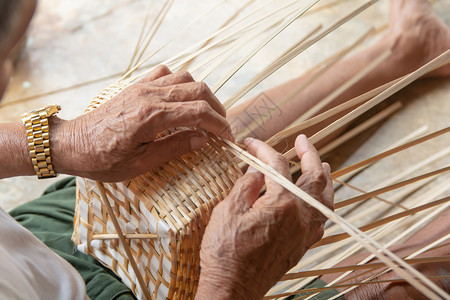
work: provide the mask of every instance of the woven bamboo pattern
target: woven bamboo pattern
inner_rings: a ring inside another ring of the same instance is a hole
[[[143,175],[126,182],[108,184],[104,184],[107,196],[122,230],[126,234],[154,234],[158,237],[154,239],[129,239],[129,246],[152,298],[157,299],[191,299],[195,294],[200,271],[199,256],[201,239],[213,208],[220,201],[224,199],[242,173],[235,158],[223,150],[223,141],[210,136],[208,145],[201,150],[186,154]],[[144,294],[137,282],[137,277],[130,265],[122,244],[118,239],[98,240],[94,236],[104,234],[116,234],[115,229],[101,199],[99,188],[94,181],[77,177],[77,200],[73,239],[79,250],[93,256],[110,268],[130,287],[137,297],[141,298]],[[91,111],[125,88],[127,83],[121,82],[107,88],[93,100],[87,111]]]

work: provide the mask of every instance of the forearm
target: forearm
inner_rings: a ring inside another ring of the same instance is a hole
[[[26,131],[24,126],[19,121],[14,123],[4,123],[0,124],[0,179],[10,177],[25,175],[33,175],[34,172],[29,155],[26,139]]]
[[[314,81],[309,84],[289,101],[284,103],[287,96],[294,92],[312,77],[315,73],[308,73],[265,92],[266,97],[257,97],[229,111],[229,117],[234,118],[238,115],[241,129],[248,127],[258,116],[257,110],[267,106],[267,98],[271,101],[270,105],[277,106],[273,109],[273,113],[270,117],[266,117],[262,125],[253,128],[248,134],[263,140],[284,129],[314,106],[356,75],[389,48],[393,53],[359,81],[336,97],[318,112],[322,112],[406,74],[419,67],[422,62],[420,51],[405,51],[407,41],[402,36],[385,34],[378,42],[366,49],[338,62]],[[309,136],[342,116],[343,113],[323,122],[303,133]]]
[[[12,123],[4,123],[0,124],[0,179],[17,176],[35,175],[30,156],[27,140],[25,127],[20,121]],[[70,121],[66,121],[52,116],[49,120],[50,128],[50,141],[52,164],[57,173],[72,174],[70,166],[70,162],[73,158],[73,154],[72,147],[67,147],[68,143],[71,139],[67,136],[71,131],[66,129],[69,125]]]
[[[203,275],[201,275],[197,291],[195,297],[196,300],[205,300],[209,299],[224,300],[230,299],[241,300],[257,300],[263,298],[260,296],[252,295],[246,288],[246,284],[242,283],[239,285],[234,284],[220,278],[207,278]]]

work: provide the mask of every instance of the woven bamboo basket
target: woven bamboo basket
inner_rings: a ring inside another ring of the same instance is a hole
[[[138,298],[145,298],[145,293],[142,288],[147,289],[153,299],[189,299],[195,296],[200,271],[199,256],[200,242],[214,206],[226,196],[242,173],[235,159],[223,149],[223,143],[219,138],[210,137],[207,145],[202,150],[186,154],[127,182],[103,184],[108,199],[123,234],[134,234],[138,238],[128,239],[124,246],[117,238],[107,239],[97,237],[117,233],[109,215],[101,198],[100,188],[96,182],[85,178],[77,178],[77,200],[73,239],[79,250],[93,256],[116,273]],[[91,111],[113,97],[127,86],[128,82],[120,82],[107,88],[91,102],[87,111]],[[136,274],[129,260],[135,259],[140,274]],[[125,249],[129,245],[133,258],[127,257]],[[138,277],[142,278],[146,286],[140,287]],[[148,234],[156,236],[148,239]]]

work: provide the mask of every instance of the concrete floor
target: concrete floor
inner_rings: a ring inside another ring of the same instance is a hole
[[[41,0],[30,30],[27,46],[19,61],[9,88],[0,107],[0,122],[18,121],[20,113],[51,103],[59,103],[62,107],[61,118],[74,118],[81,113],[93,97],[103,88],[118,78],[115,74],[119,74],[127,67],[150,3],[153,8],[149,14],[154,18],[159,6],[158,1],[130,0],[99,0],[95,1]],[[425,79],[412,85],[393,97],[406,103],[402,109],[365,137],[365,144],[359,145],[358,138],[334,153],[333,159],[344,165],[366,158],[391,145],[397,140],[423,125],[427,125],[430,132],[450,125],[450,79]],[[387,0],[378,3],[281,69],[254,90],[253,94],[293,77],[349,44],[372,26],[380,26],[387,21]],[[318,23],[329,24],[363,1],[348,0],[325,11],[308,16],[295,23],[257,55],[218,93],[219,99],[226,99],[254,76],[302,35]],[[424,159],[450,143],[447,135],[384,161],[372,167],[354,182],[364,189],[369,189],[382,179],[390,177],[397,172]],[[242,5],[238,0],[225,2],[220,9],[196,24],[193,29],[151,61],[155,64],[180,51],[220,25]],[[186,24],[193,15],[197,16],[218,1],[189,0],[176,2],[153,41],[150,49],[155,49]],[[0,180],[0,206],[7,210],[36,197],[54,180],[39,181],[33,177],[23,177]],[[440,0],[435,6],[436,11],[450,23],[450,6],[448,0]],[[213,84],[228,68],[222,67],[205,81]],[[449,165],[449,156],[430,167]],[[344,198],[351,192],[341,190],[337,196]],[[330,0],[322,0],[324,4],[334,2]]]

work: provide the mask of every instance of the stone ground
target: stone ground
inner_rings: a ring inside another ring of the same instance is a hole
[[[0,122],[18,121],[21,113],[50,103],[62,104],[61,118],[73,118],[82,113],[92,98],[104,87],[111,83],[127,67],[147,12],[151,4],[150,16],[154,17],[161,4],[157,1],[129,0],[99,0],[95,1],[41,0],[29,32],[28,44],[21,56],[0,110]],[[395,95],[393,100],[401,100],[405,105],[401,110],[373,130],[354,139],[332,155],[333,168],[361,160],[379,152],[425,124],[430,132],[450,125],[450,107],[449,103],[450,79],[429,79],[417,82]],[[303,71],[349,44],[372,26],[382,26],[387,20],[387,0],[383,0],[295,59],[260,85],[253,94],[298,75]],[[309,15],[296,22],[250,61],[217,95],[224,100],[229,97],[270,62],[318,23],[329,24],[362,2],[358,0],[342,0],[340,4],[325,11]],[[378,163],[352,182],[364,189],[370,189],[377,183],[422,160],[450,144],[447,135]],[[156,56],[151,62],[156,64],[187,47],[220,25],[242,5],[239,0],[231,0],[226,2],[199,22],[166,50]],[[207,1],[191,0],[176,2],[153,41],[150,49],[155,49],[196,16],[219,1]],[[54,180],[39,181],[32,176],[0,180],[0,206],[7,210],[36,197]],[[440,0],[435,5],[435,10],[450,23],[450,6],[448,0]],[[227,71],[231,63],[212,74],[206,81],[211,84]],[[448,156],[433,165],[431,169],[448,164]],[[350,192],[342,190],[340,194],[345,198]],[[428,169],[422,168],[417,174],[425,173]],[[335,2],[330,0],[322,0],[323,4]]]

